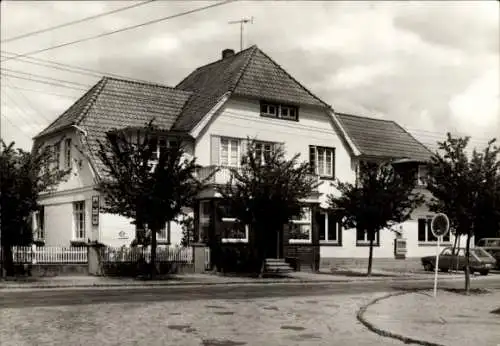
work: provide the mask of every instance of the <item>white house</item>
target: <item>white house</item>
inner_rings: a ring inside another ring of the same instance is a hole
[[[170,134],[164,140],[175,140],[181,134],[189,155],[193,155],[204,168],[199,171],[199,176],[208,175],[216,166],[222,168],[212,179],[213,184],[225,183],[229,177],[227,166],[239,166],[248,137],[257,139],[263,157],[277,146],[282,146],[289,157],[298,153],[313,164],[315,176],[322,182],[316,194],[303,203],[307,211],[302,219],[292,221],[288,231],[277,233],[275,258],[297,258],[306,268],[317,269],[320,261],[324,264],[333,263],[339,259],[367,258],[368,251],[366,235],[355,230],[343,229],[326,208],[327,194],[336,193],[331,185],[332,179],[355,182],[360,160],[399,160],[400,164],[414,170],[416,181],[425,174],[424,165],[432,153],[395,122],[339,113],[308,90],[255,45],[236,54],[230,49],[223,50],[221,59],[195,70],[174,88],[105,77],[70,108],[35,138],[35,145],[52,145],[58,154],[61,167],[72,166],[71,178],[60,185],[55,193],[43,195],[40,202],[45,207],[39,223],[44,231],[39,233],[47,245],[66,245],[77,242],[97,241],[114,246],[129,244],[134,237],[134,227],[124,218],[99,212],[98,194],[95,187],[103,168],[96,155],[98,140],[102,140],[106,131],[118,128],[139,127],[154,118],[159,126]],[[209,241],[218,235],[227,246],[245,246],[252,233],[247,226],[241,230],[230,215],[218,216],[217,211],[223,203],[213,187],[201,194],[194,211],[197,241]],[[376,242],[374,258],[395,259],[394,243],[396,238],[406,239],[406,257],[414,258],[435,253],[435,242],[429,229],[430,212],[424,207],[414,212],[412,219],[390,230],[382,231]],[[179,243],[181,231],[179,225],[173,223],[165,227],[164,242]]]

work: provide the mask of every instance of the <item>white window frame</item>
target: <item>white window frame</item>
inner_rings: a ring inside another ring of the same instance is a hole
[[[302,207],[302,209],[308,209],[305,213],[303,210],[300,220],[290,220],[290,223],[294,225],[309,225],[309,235],[308,239],[297,239],[289,238],[289,243],[295,244],[302,243],[311,243],[312,241],[312,208],[308,206],[306,207]]]
[[[41,213],[39,212],[41,211],[35,211],[33,214],[33,224],[34,236],[35,240],[44,241],[45,239],[45,231],[44,233],[45,225],[45,212]],[[44,206],[40,207],[44,209]],[[42,216],[43,214],[43,218],[42,220]]]
[[[54,160],[54,166],[56,169],[60,169],[61,157],[61,142],[56,142],[52,147],[53,155],[52,159]]]
[[[261,146],[261,151],[260,158],[258,158],[264,165],[266,162],[265,158],[265,154],[266,150],[265,151],[265,146],[268,145],[270,146],[270,150],[269,154],[272,155],[276,150],[277,143],[265,141],[256,141],[255,144],[255,152],[257,152],[257,146]]]
[[[357,230],[355,230],[356,234],[356,246],[366,246],[370,244],[370,242],[368,238],[368,231],[365,230],[364,233],[364,239],[362,240],[358,240],[357,235]],[[374,246],[380,246],[380,231],[375,233]]]
[[[86,235],[87,220],[86,219],[86,205],[85,200],[81,201],[77,201],[73,202],[73,240],[80,241],[85,241]],[[80,221],[84,222],[83,223],[83,227],[80,227]],[[83,214],[83,221],[79,219]],[[83,208],[79,208],[80,205]]]
[[[71,138],[67,138],[64,142],[64,165],[65,169],[67,169],[71,168],[72,153],[71,150]]]
[[[320,211],[319,213],[323,215],[325,215],[325,240],[319,240],[320,243],[327,244],[340,244],[340,230],[341,232],[338,221],[335,223],[336,227],[335,231],[336,235],[336,240],[330,240],[329,237],[329,219],[330,215],[329,213],[324,211]],[[318,230],[318,237],[319,239],[319,234],[320,230]]]
[[[283,105],[279,105],[279,118],[287,120],[297,121],[298,119],[298,114],[297,107]],[[283,114],[283,110],[286,109],[288,112],[287,116]],[[292,110],[294,114],[294,116],[291,116]]]
[[[201,200],[199,204],[199,212],[198,233],[198,242],[203,242],[205,234],[201,233],[204,226],[205,227],[210,225],[210,217],[211,217],[210,213],[207,215],[203,213],[204,208],[204,204],[210,204],[210,200]]]
[[[321,177],[330,178],[334,178],[335,170],[335,148],[329,147],[317,146],[313,145],[314,151],[315,158],[314,159],[314,170],[315,174]],[[320,172],[319,165],[319,160],[320,156],[319,154],[319,150],[323,150],[322,161],[323,159],[323,172]],[[328,151],[331,154],[330,159],[331,157],[330,166],[330,173],[327,173],[327,155]]]
[[[159,230],[161,231],[158,233],[157,240],[160,241],[164,242],[169,240],[169,234],[171,230],[171,227],[170,222],[166,222],[163,228]]]
[[[247,225],[245,225],[245,237],[243,238],[223,238],[221,239],[222,243],[248,243],[249,239],[249,226]],[[222,222],[229,222],[234,223],[238,221],[236,218],[222,218]]]
[[[260,112],[261,116],[269,117],[286,120],[294,121],[298,121],[298,107],[290,105],[287,105],[269,102],[261,102],[260,107]],[[288,111],[288,115],[284,115],[282,111],[286,109]],[[271,107],[274,107],[275,112],[270,112]],[[291,116],[291,114],[293,110],[294,116]],[[265,109],[263,112],[263,107]]]
[[[432,235],[432,232],[430,228],[430,220],[433,220],[429,217],[425,218],[426,217],[422,217],[417,220],[417,241],[419,246],[426,246],[435,245],[437,244],[437,240],[430,240],[430,236]],[[419,237],[419,220],[425,220],[425,240],[420,240]],[[447,244],[451,243],[451,235],[449,231],[446,236],[448,239],[444,240],[444,238],[442,243]]]
[[[221,137],[220,139],[219,158],[219,162],[220,166],[229,167],[239,167],[241,164],[241,140],[237,138],[225,137]],[[231,164],[231,155],[233,147],[234,142],[236,142],[237,150],[237,160],[235,165]],[[227,164],[223,164],[222,162],[223,156],[223,142],[227,140],[227,155],[226,160],[227,158]]]
[[[416,177],[416,186],[417,186],[421,187],[426,186],[426,181],[428,174],[428,170],[426,166],[422,165],[418,165]]]

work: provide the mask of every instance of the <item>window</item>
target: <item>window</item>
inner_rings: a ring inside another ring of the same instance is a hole
[[[199,220],[198,237],[198,241],[203,243],[208,236],[208,235],[210,227],[211,211],[210,201],[204,200],[206,201],[200,201],[199,208]]]
[[[257,158],[261,162],[266,163],[264,162],[268,161],[275,149],[275,144],[268,142],[256,142],[255,145],[255,151]]]
[[[334,216],[334,215],[324,212],[319,212],[315,214],[318,226],[319,240],[320,242],[325,243],[336,244],[341,245],[341,226]]]
[[[67,169],[71,168],[71,139],[66,139],[64,143],[64,165],[65,169]]]
[[[171,228],[170,223],[171,222],[167,222],[158,234],[157,239],[160,241],[165,241],[169,242],[170,238],[169,236]]]
[[[359,246],[365,246],[369,245],[370,241],[369,242],[368,234],[366,230],[357,229],[356,232],[356,245]],[[378,231],[375,235],[374,244],[374,246],[380,246],[380,236]]]
[[[85,201],[81,201],[77,202],[74,202],[73,205],[74,221],[75,239],[78,240],[84,240],[85,238],[85,228],[86,224],[85,219]]]
[[[237,139],[221,138],[220,155],[220,159],[219,161],[221,166],[228,166],[235,167],[239,166],[240,162],[240,141]]]
[[[35,240],[44,240],[44,206],[41,206],[39,211],[38,209],[38,211],[34,213],[34,228],[33,226],[34,232],[34,236]]]
[[[311,214],[311,207],[303,207],[302,210],[301,215],[293,218],[290,222],[289,235],[289,243],[310,243],[312,240]]]
[[[245,225],[235,218],[222,218],[222,243],[229,242],[248,242],[249,234],[249,230],[248,225]]]
[[[58,169],[60,169],[60,161],[61,147],[60,142],[57,142],[57,143],[53,145],[53,153],[54,167]]]
[[[287,120],[298,121],[298,107],[294,106],[278,104],[275,103],[261,102],[260,111],[261,109],[261,116],[277,118]]]
[[[422,186],[426,186],[427,182],[428,174],[428,170],[427,166],[421,165],[419,165],[417,169],[416,180],[416,185],[421,187]]]
[[[420,245],[427,243],[429,243],[433,244],[437,242],[437,238],[433,235],[431,228],[431,224],[432,220],[431,218],[422,218],[418,219],[418,241]],[[450,242],[450,234],[449,232],[441,239],[445,242]]]
[[[330,178],[334,178],[335,174],[335,148],[322,147],[314,146],[310,146],[310,151],[309,156],[311,169],[313,173],[322,177]]]

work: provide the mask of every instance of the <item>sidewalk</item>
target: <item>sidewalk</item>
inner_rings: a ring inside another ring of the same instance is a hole
[[[367,307],[360,317],[363,323],[378,334],[398,336],[406,342],[419,340],[421,345],[467,346],[471,345],[494,346],[500,345],[500,315],[490,313],[494,310],[500,308],[500,291],[493,291],[489,293],[475,294],[468,296],[462,294],[439,290],[435,299],[432,291],[428,292],[410,293],[382,299]]]
[[[320,284],[338,282],[369,281],[404,280],[422,280],[429,279],[430,275],[398,275],[394,274],[390,275],[376,272],[370,277],[363,276],[364,272],[351,272],[339,273],[319,272],[321,273],[301,272],[292,272],[283,277],[265,278],[256,278],[232,276],[226,276],[209,273],[203,274],[192,274],[172,275],[168,279],[158,280],[140,280],[132,278],[109,277],[83,276],[29,277],[16,278],[15,280],[0,280],[0,290],[5,289],[61,288],[80,288],[103,287],[140,287],[163,286],[175,286],[224,285],[264,284],[295,283],[301,283]],[[461,275],[457,275],[457,279],[462,277]],[[447,278],[453,278],[452,274]]]

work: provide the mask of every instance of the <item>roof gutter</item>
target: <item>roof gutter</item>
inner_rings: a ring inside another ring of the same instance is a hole
[[[341,132],[341,133],[348,144],[354,156],[359,156],[361,155],[361,151],[357,148],[353,141],[348,135],[345,129],[342,125],[340,121],[337,117],[333,109],[330,108],[328,111],[329,112],[334,123],[338,128]]]
[[[202,119],[189,133],[195,140],[206,127],[211,120],[215,115],[229,99],[232,93],[228,91],[220,97],[220,98],[214,107],[211,108],[209,112],[206,113]]]

